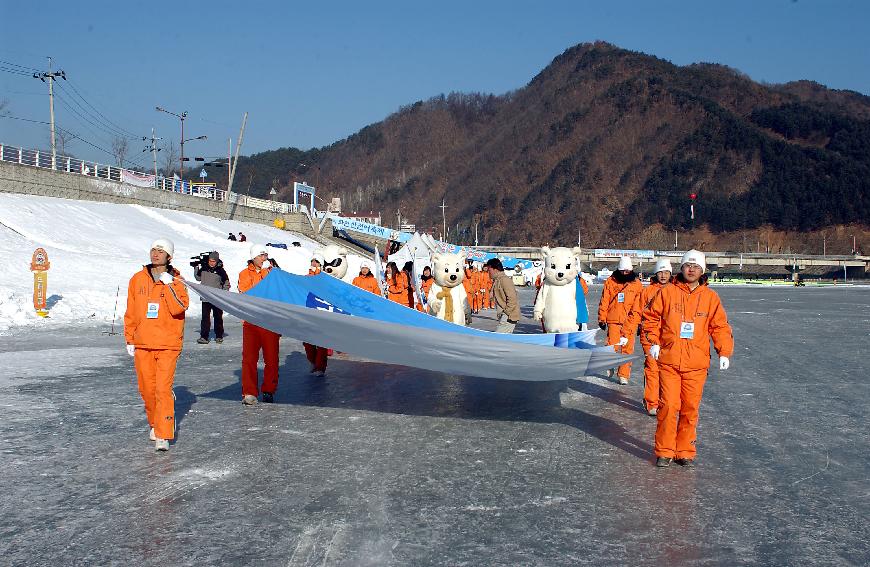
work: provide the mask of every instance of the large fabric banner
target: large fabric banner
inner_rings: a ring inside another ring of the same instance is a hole
[[[121,182],[140,187],[155,187],[155,176],[152,174],[147,174],[121,169]]]
[[[378,361],[450,373],[503,379],[541,381],[572,379],[600,370],[614,367],[635,357],[615,353],[611,347],[596,347],[590,342],[596,331],[553,334],[505,335],[455,325],[397,304],[323,274],[316,276],[295,276],[279,270],[273,270],[266,278],[246,294],[238,294],[190,283],[189,287],[203,299],[240,318],[286,336]]]

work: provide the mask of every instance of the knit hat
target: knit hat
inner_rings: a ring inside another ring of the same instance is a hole
[[[700,265],[702,272],[706,271],[706,264],[705,257],[704,253],[694,249],[688,251],[682,256],[681,263],[681,267],[686,264],[690,263]]]
[[[150,249],[156,249],[161,250],[167,253],[170,258],[174,256],[174,244],[169,239],[163,238],[157,238],[151,245]]]
[[[632,262],[630,258],[626,256],[620,258],[617,268],[617,270],[632,270],[633,268]]]
[[[216,251],[211,251],[208,256],[208,259],[211,260],[219,260],[219,253]]]
[[[661,271],[673,272],[673,270],[670,261],[667,259],[660,259],[656,264],[653,273],[663,272]]]
[[[268,252],[263,244],[252,244],[249,249],[249,259],[252,259],[262,254],[268,255]]]

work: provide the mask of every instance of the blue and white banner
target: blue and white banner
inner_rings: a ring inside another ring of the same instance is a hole
[[[334,228],[347,230],[370,235],[386,240],[392,240],[404,243],[411,239],[412,235],[408,233],[402,232],[366,222],[339,216],[329,215]]]
[[[653,250],[633,250],[611,249],[594,249],[595,256],[601,258],[619,258],[625,256],[625,257],[641,259],[654,259],[655,254]]]
[[[581,332],[553,334],[501,334],[455,325],[382,298],[324,274],[313,276],[297,276],[273,269],[266,278],[245,294],[233,293],[192,283],[187,285],[203,299],[242,319],[289,337],[379,361],[457,374],[516,380],[546,381],[578,378],[592,372],[614,367],[636,357],[615,353],[612,347],[597,347],[592,343],[596,330]],[[543,364],[547,372],[540,372]]]

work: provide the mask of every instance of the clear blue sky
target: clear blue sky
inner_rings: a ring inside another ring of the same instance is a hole
[[[49,54],[70,79],[61,95],[76,99],[72,86],[103,116],[126,131],[143,136],[154,126],[159,136],[179,141],[179,120],[153,110],[157,104],[176,112],[189,111],[184,137],[208,135],[208,141],[186,144],[186,155],[225,155],[228,136],[236,139],[243,111],[250,111],[242,154],[289,146],[307,148],[328,145],[388,116],[402,105],[452,91],[501,93],[523,86],[556,56],[573,45],[600,39],[683,65],[701,61],[722,63],[743,71],[755,80],[776,83],[808,78],[833,88],[870,93],[870,1],[732,0],[721,2],[615,1],[449,1],[433,2],[323,1],[317,2],[269,1],[188,3],[156,0],[144,2],[5,2],[0,20],[0,61],[0,69],[21,69],[7,64],[44,69]],[[48,121],[47,85],[31,77],[0,70],[0,101],[7,100],[6,115]],[[57,123],[92,143],[108,149],[112,143],[101,117],[62,100],[57,106]],[[0,117],[0,142],[28,146],[47,146],[48,126]],[[76,156],[111,162],[111,157],[77,140],[71,148]],[[131,141],[131,157],[148,164],[140,141]],[[73,113],[67,103],[104,128],[94,126]]]

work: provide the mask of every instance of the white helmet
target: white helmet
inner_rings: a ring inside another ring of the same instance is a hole
[[[663,272],[661,271],[673,272],[671,264],[669,260],[664,258],[659,260],[656,264],[654,269],[654,273]]]
[[[617,270],[632,270],[633,268],[632,262],[630,258],[626,256],[620,258],[617,268]]]
[[[150,249],[156,249],[161,250],[167,253],[171,259],[174,255],[174,244],[169,239],[165,238],[157,238],[151,245]]]
[[[363,267],[370,269],[371,271],[371,261],[367,260],[362,260],[360,264],[360,269],[365,268]]]
[[[688,251],[682,256],[681,261],[681,267],[688,263],[696,264],[701,266],[702,272],[706,271],[706,264],[705,257],[704,253],[693,249]]]
[[[249,259],[253,260],[256,257],[262,254],[266,254],[268,257],[268,252],[265,245],[256,243],[250,246],[249,251]]]

